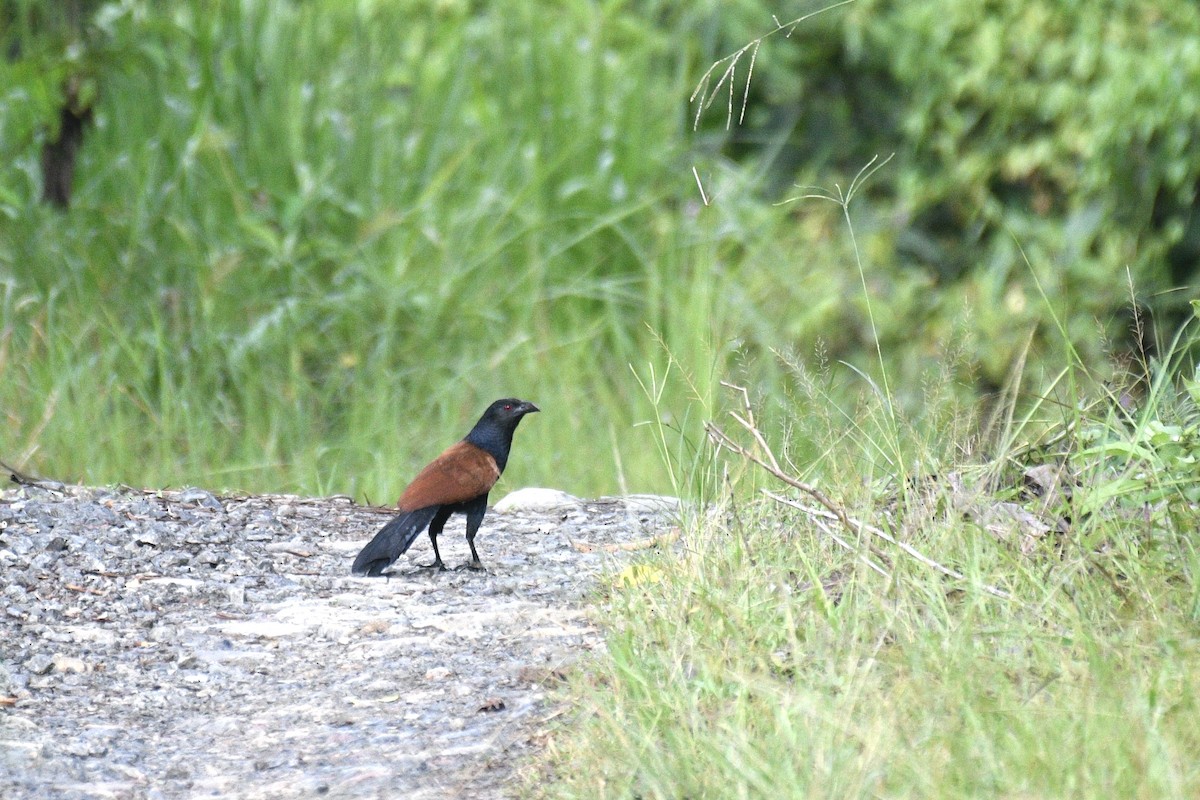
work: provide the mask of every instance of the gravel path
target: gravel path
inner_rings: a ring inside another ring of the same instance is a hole
[[[572,660],[603,644],[587,615],[586,600],[596,575],[630,558],[631,546],[670,531],[675,503],[665,498],[579,500],[517,493],[505,513],[490,512],[476,542],[489,573],[420,571],[412,565],[432,557],[424,536],[389,580],[352,578],[348,569],[354,554],[387,518],[386,512],[338,499],[307,499],[287,496],[221,497],[199,490],[153,492],[40,484],[0,493],[0,798],[307,797],[488,798],[505,796],[518,762],[557,711],[545,704],[546,689]],[[439,541],[448,564],[466,560],[461,518],[454,518]]]

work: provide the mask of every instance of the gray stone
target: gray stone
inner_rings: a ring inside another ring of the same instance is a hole
[[[53,669],[54,663],[51,657],[45,654],[37,654],[27,660],[23,666],[30,673],[34,675],[43,675],[47,674]]]
[[[201,489],[162,493],[70,487],[58,492],[0,490],[3,581],[0,601],[0,695],[14,699],[0,714],[0,797],[311,796],[323,791],[335,797],[500,797],[518,766],[509,754],[526,749],[546,714],[544,679],[530,679],[530,664],[548,674],[603,643],[581,605],[599,572],[619,568],[637,551],[605,547],[644,540],[672,525],[669,503],[568,498],[488,516],[476,542],[488,572],[418,570],[432,555],[423,535],[386,579],[361,579],[348,574],[355,553],[391,515],[342,500],[289,497],[217,497]],[[461,519],[453,519],[438,543],[451,566],[467,557]]]

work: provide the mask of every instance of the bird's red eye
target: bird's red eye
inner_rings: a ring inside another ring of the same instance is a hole
[[[509,411],[513,408],[511,404],[506,404],[505,403],[504,408],[505,411]]]

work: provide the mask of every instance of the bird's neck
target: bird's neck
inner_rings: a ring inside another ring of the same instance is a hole
[[[465,441],[480,448],[491,455],[495,460],[498,469],[502,472],[505,468],[511,447],[514,430],[478,425],[466,436]]]

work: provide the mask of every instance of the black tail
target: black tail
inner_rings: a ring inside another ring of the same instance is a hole
[[[352,571],[355,576],[378,576],[409,548],[418,535],[428,527],[439,506],[433,506],[399,514],[387,523],[360,552],[353,563]]]

